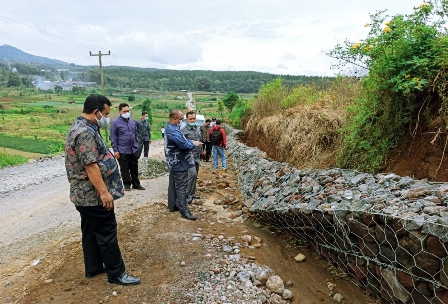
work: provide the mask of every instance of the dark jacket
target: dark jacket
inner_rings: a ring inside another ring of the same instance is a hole
[[[191,140],[186,139],[184,135],[180,131],[179,127],[168,122],[165,128],[165,142],[164,140],[165,155],[168,168],[171,171],[186,171],[191,167],[195,166],[195,161],[193,156],[192,151],[195,147]]]

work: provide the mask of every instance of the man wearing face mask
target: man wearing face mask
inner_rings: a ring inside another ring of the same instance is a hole
[[[71,126],[66,137],[65,146],[65,162],[67,175],[70,185],[70,197],[81,217],[82,243],[86,277],[89,278],[107,272],[108,282],[124,285],[140,284],[140,279],[126,274],[125,267],[118,244],[117,235],[117,224],[114,212],[114,200],[118,199],[124,195],[123,186],[119,173],[117,164],[113,156],[106,146],[99,132],[99,127],[105,128],[109,122],[108,116],[110,112],[111,102],[102,95],[92,94],[86,98],[84,105],[83,112]]]
[[[187,203],[191,203],[195,199],[200,199],[200,197],[195,195],[196,187],[196,183],[199,170],[200,160],[200,153],[202,149],[202,146],[198,146],[192,150],[195,163],[195,166],[188,169],[188,182],[186,196]],[[200,129],[196,124],[196,114],[192,111],[186,113],[186,123],[181,129],[182,134],[188,139],[196,141],[202,141]]]
[[[138,152],[138,144],[137,129],[134,120],[130,118],[131,116],[129,105],[125,103],[121,103],[119,106],[119,116],[112,121],[110,131],[111,139],[111,143],[114,153],[115,158],[117,159],[120,166],[121,177],[126,191],[131,191],[131,184],[134,189],[141,190],[145,190],[145,188],[141,186],[138,176],[138,161],[139,157]]]
[[[183,118],[183,114],[180,110],[174,109],[169,113],[169,121],[166,125],[165,130],[165,136],[164,147],[167,165],[170,172],[169,174],[168,197],[168,207],[171,212],[180,211],[182,218],[193,221],[197,219],[190,211],[186,199],[186,192],[188,181],[188,170],[195,167],[195,161],[191,151],[196,147],[200,147],[202,143],[199,141],[186,139],[179,129],[179,125]]]
[[[148,157],[149,145],[151,142],[151,133],[150,126],[148,120],[148,112],[144,111],[142,113],[142,118],[138,120],[134,121],[136,122],[137,133],[138,135],[138,157],[140,158],[143,150],[144,156],[146,158]]]

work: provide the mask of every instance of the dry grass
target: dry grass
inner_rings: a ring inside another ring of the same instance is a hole
[[[342,138],[339,131],[347,120],[347,111],[343,108],[334,107],[333,100],[329,99],[326,101],[321,101],[311,105],[297,106],[284,111],[279,114],[266,117],[260,119],[253,117],[250,119],[246,127],[246,131],[249,144],[256,145],[266,152],[271,157],[279,161],[287,162],[299,168],[318,168],[335,166],[336,162],[336,154],[340,147]]]
[[[283,86],[270,90],[269,98],[258,100],[254,103],[253,115],[249,119],[245,126],[246,138],[249,145],[257,146],[271,157],[279,161],[290,163],[298,168],[320,168],[336,166],[336,156],[341,148],[342,142],[341,128],[345,127],[349,119],[349,113],[347,109],[359,95],[360,89],[359,81],[355,78],[338,77],[327,91],[322,92],[317,102],[295,102],[291,100],[292,104],[299,104],[285,110],[281,110],[280,102],[289,94]],[[298,99],[304,96],[297,96]]]

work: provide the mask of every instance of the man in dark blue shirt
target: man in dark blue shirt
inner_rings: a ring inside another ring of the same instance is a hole
[[[111,142],[115,157],[118,161],[123,182],[126,191],[131,191],[131,183],[134,189],[141,190],[145,190],[145,188],[140,185],[138,174],[138,161],[139,157],[138,152],[138,142],[136,126],[134,120],[130,118],[131,115],[129,105],[125,103],[121,103],[119,106],[119,111],[120,115],[112,121],[110,130],[111,136]]]
[[[179,125],[183,118],[183,114],[180,110],[174,109],[169,113],[169,121],[166,125],[165,130],[165,153],[167,165],[170,172],[169,176],[168,197],[168,206],[171,212],[180,211],[182,217],[191,220],[196,220],[196,218],[190,211],[186,199],[186,194],[188,178],[188,169],[195,166],[195,160],[192,151],[194,148],[200,146],[202,143],[198,141],[186,139],[179,129]]]

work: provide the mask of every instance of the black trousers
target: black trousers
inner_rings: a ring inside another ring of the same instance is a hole
[[[205,145],[205,150],[206,154],[205,161],[209,161],[211,156],[212,147],[212,143],[210,142],[205,142],[204,146],[203,144],[203,149]]]
[[[180,212],[184,213],[189,211],[188,205],[186,199],[186,195],[188,180],[188,171],[170,171],[169,175],[168,196],[168,206],[170,210],[175,209],[173,208],[178,207]]]
[[[135,187],[140,187],[140,182],[138,176],[138,161],[139,157],[138,152],[131,154],[120,154],[120,158],[119,156],[118,161],[120,167],[120,171],[124,186],[130,187],[131,185]]]
[[[101,206],[78,206],[75,208],[79,211],[81,218],[82,243],[84,258],[85,272],[93,272],[102,269],[104,264],[108,277],[116,277],[122,275],[125,271],[125,267],[118,244],[117,233],[117,224],[115,215],[113,210],[108,211]]]
[[[138,153],[138,158],[140,158],[143,150],[144,156],[144,157],[148,157],[149,147],[149,141],[145,141],[141,142],[139,140]]]

